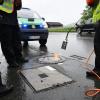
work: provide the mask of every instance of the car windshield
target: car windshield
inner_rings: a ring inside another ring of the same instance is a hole
[[[39,14],[38,13],[27,8],[22,8],[21,10],[17,11],[17,14],[18,18],[41,18]]]
[[[86,23],[87,24],[91,24],[92,22],[92,18],[91,18],[87,20]]]
[[[78,20],[77,24],[80,25],[86,24],[85,23],[85,21],[81,19],[79,20]]]
[[[91,24],[92,24],[92,18],[87,19],[89,20],[84,20],[80,19],[77,23],[78,25]]]

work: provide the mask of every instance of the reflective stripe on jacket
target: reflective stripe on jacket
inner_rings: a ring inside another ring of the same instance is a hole
[[[94,11],[93,16],[93,21],[94,23],[100,20],[100,3],[99,3]]]
[[[12,13],[14,9],[14,0],[4,0],[3,4],[1,5],[0,6],[0,10],[5,12],[8,13]]]
[[[17,14],[17,10],[21,9],[22,5],[22,4],[21,0],[14,0],[14,11],[11,13],[7,13],[1,10],[0,11],[0,16],[1,16],[0,20],[0,24],[4,24],[13,25],[18,25]],[[21,3],[17,3],[17,6],[16,3],[18,1]]]

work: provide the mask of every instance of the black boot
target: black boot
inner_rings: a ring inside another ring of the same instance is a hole
[[[21,66],[16,62],[11,62],[13,63],[9,63],[8,68],[19,68]]]
[[[3,96],[7,95],[8,94],[13,90],[13,86],[12,85],[10,86],[9,87],[2,84],[1,76],[1,72],[0,75],[0,97]]]
[[[23,57],[18,57],[16,60],[17,63],[20,64],[27,63],[28,61],[29,60]]]

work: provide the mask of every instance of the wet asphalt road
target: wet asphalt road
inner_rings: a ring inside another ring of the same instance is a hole
[[[41,47],[37,41],[29,42],[29,47],[27,48],[23,48],[23,53],[25,57],[29,59],[29,62],[22,65],[23,66],[19,69],[9,69],[7,68],[7,64],[3,55],[2,54],[1,50],[0,53],[0,62],[1,60],[0,70],[2,73],[2,79],[4,84],[13,84],[14,86],[14,91],[8,95],[4,97],[0,97],[0,100],[100,100],[100,94],[94,97],[89,97],[84,94],[87,89],[92,87],[100,88],[100,80],[98,80],[94,78],[91,79],[86,77],[86,73],[87,69],[86,69],[81,66],[83,63],[85,59],[81,60],[80,60],[77,58],[69,57],[75,55],[83,57],[88,57],[91,52],[93,49],[93,36],[89,35],[78,36],[77,33],[72,33],[69,35],[67,49],[65,50],[61,49],[62,41],[65,39],[66,33],[50,33],[48,40],[48,41],[45,47]],[[19,70],[21,70],[31,68],[36,68],[42,66],[46,66],[44,65],[49,65],[55,68],[62,73],[72,78],[73,82],[67,85],[66,85],[52,89],[36,93],[36,92],[31,89],[30,88],[19,76],[17,72]],[[38,59],[42,56],[45,56],[49,54],[55,53],[55,52],[59,53],[61,56],[66,57],[66,59],[63,63],[59,64],[43,64],[39,63]],[[94,54],[93,54],[89,62],[92,65],[94,65]],[[93,66],[92,67],[93,69]]]

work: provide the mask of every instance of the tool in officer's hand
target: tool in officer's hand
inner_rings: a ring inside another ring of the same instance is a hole
[[[73,27],[76,28],[77,25],[78,27],[78,24],[77,24],[80,20],[80,19],[74,24],[75,25],[71,28],[68,30],[66,37],[62,44],[61,48],[65,50],[66,50],[67,45],[68,41],[68,36],[71,31],[72,29],[73,31]]]
[[[100,89],[96,88],[97,89],[91,89],[86,91],[85,94],[87,96],[91,96],[89,97],[96,96],[99,92],[100,94]]]
[[[66,50],[67,45],[68,41],[68,36],[70,32],[73,28],[70,28],[67,33],[66,37],[62,44],[61,48],[65,50]]]

